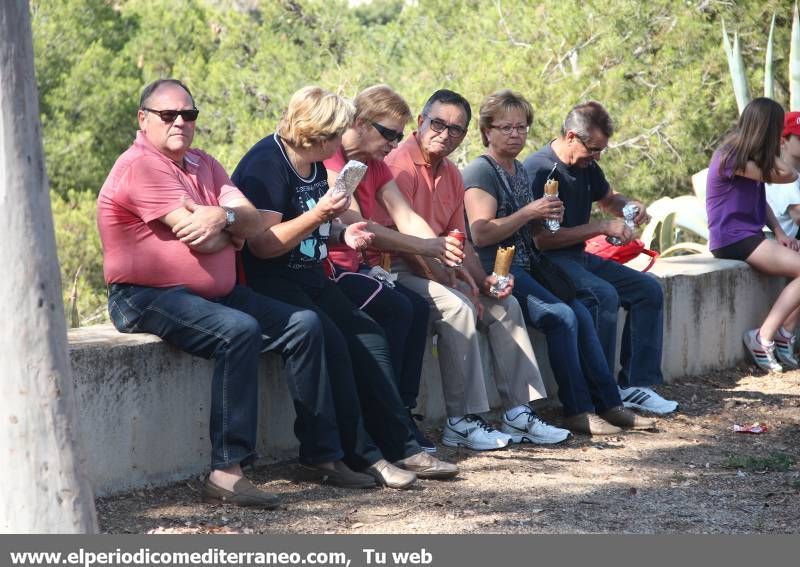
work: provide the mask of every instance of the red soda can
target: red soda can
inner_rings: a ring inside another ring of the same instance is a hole
[[[454,229],[450,231],[449,231],[447,235],[449,237],[451,237],[457,239],[461,244],[462,248],[463,248],[463,244],[465,240],[465,234],[459,230],[458,229]]]
[[[457,239],[459,241],[462,252],[464,248],[465,237],[465,233],[457,229],[453,229],[448,232],[446,236]],[[461,262],[459,262],[456,267],[461,266]]]

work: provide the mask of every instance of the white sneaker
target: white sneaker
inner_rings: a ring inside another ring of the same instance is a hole
[[[668,414],[675,411],[678,406],[678,402],[665,399],[653,390],[646,387],[633,387],[625,388],[619,387],[619,394],[624,406],[630,408],[638,409],[660,415]]]
[[[795,352],[795,346],[796,338],[793,334],[790,338],[784,337],[779,331],[773,339],[774,343],[774,353],[780,365],[787,369],[795,369],[800,368],[800,362],[797,358]]]
[[[505,413],[503,416],[503,423],[501,427],[501,431],[509,435],[514,443],[522,443],[553,444],[559,443],[567,439],[570,435],[570,431],[550,425],[545,422],[530,410],[524,410],[517,415],[513,420],[509,420]]]
[[[450,417],[446,421],[442,441],[444,445],[452,447],[465,447],[478,451],[499,449],[508,446],[511,441],[511,436],[496,430],[478,415],[467,415],[453,422]]]
[[[746,347],[752,356],[757,366],[769,372],[782,372],[783,368],[776,358],[775,352],[776,350],[776,343],[768,346],[761,343],[758,338],[758,333],[759,329],[752,329],[744,333],[743,337],[743,341]]]

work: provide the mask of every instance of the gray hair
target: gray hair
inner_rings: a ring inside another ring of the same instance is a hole
[[[195,106],[193,95],[187,86],[179,80],[171,78],[165,78],[156,80],[146,86],[141,93],[140,98],[139,108],[143,109],[148,105],[150,97],[161,87],[165,85],[177,86],[183,89],[189,96],[192,101],[192,105]]]
[[[582,140],[589,139],[593,130],[599,130],[606,137],[610,138],[614,132],[614,126],[613,122],[605,108],[599,102],[593,101],[588,101],[575,106],[570,110],[565,119],[561,129],[561,135],[566,136],[567,132],[571,130]]]

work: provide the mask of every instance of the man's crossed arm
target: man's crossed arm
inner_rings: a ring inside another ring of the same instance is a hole
[[[246,238],[254,236],[264,230],[260,214],[246,198],[239,198],[228,201],[225,206],[234,212],[235,221],[227,227],[227,212],[223,206],[199,205],[187,197],[182,206],[159,218],[159,220],[171,228],[173,234],[189,247],[199,253],[214,253],[231,244],[238,249],[242,246]]]

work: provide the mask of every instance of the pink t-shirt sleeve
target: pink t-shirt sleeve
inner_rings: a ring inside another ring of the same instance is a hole
[[[184,186],[176,176],[169,170],[169,166],[164,161],[148,156],[144,156],[131,163],[120,184],[121,190],[115,197],[118,203],[126,208],[147,223],[157,219],[183,206],[183,197],[190,197]]]
[[[416,178],[416,173],[413,169],[410,171],[404,170],[396,166],[384,164],[387,165],[387,170],[391,177],[389,178],[394,180],[401,194],[413,209],[413,195],[415,194]],[[376,199],[371,218],[376,222],[384,226],[393,227],[395,223],[380,201]],[[418,209],[416,213],[422,213]]]
[[[394,179],[391,169],[383,161],[374,161],[369,166],[373,168],[374,182],[375,186],[378,190]]]
[[[344,155],[341,146],[334,155],[327,159],[323,163],[327,170],[336,172],[340,172],[345,164]]]

